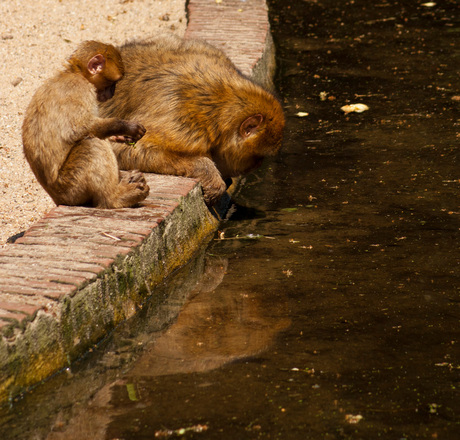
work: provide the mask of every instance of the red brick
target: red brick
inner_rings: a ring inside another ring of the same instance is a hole
[[[38,305],[24,304],[20,303],[16,301],[14,302],[6,301],[2,301],[0,298],[0,309],[2,309],[8,311],[21,312],[27,315],[33,316],[36,312],[42,308],[43,307]]]
[[[12,320],[16,321],[20,324],[26,317],[27,319],[27,315],[23,313],[13,312],[8,311],[0,309],[0,319],[5,320]]]
[[[45,296],[54,299],[58,299],[67,294],[72,294],[76,289],[75,285],[32,279],[27,279],[3,273],[0,272],[0,292],[7,293],[18,293]]]
[[[254,67],[260,59],[265,49],[265,44],[269,29],[269,25],[267,17],[267,9],[265,0],[253,0],[244,3],[239,0],[225,0],[217,5],[214,1],[204,0],[190,0],[188,4],[189,21],[185,36],[189,38],[196,38],[203,39],[220,48],[230,57],[237,67],[245,74],[250,75]],[[247,54],[247,57],[241,57],[241,54]]]
[[[35,245],[43,245],[48,247],[52,251],[63,255],[68,254],[71,249],[72,254],[83,255],[92,255],[100,257],[106,257],[115,259],[119,254],[124,255],[128,254],[132,248],[128,247],[124,247],[123,245],[114,243],[112,245],[108,245],[80,240],[82,239],[70,238],[65,239],[54,236],[46,238],[29,236],[25,235],[23,238],[18,239],[16,243],[26,246]]]
[[[72,249],[72,253],[66,252],[59,252],[56,246],[41,244],[34,245],[28,244],[29,245],[13,246],[9,246],[0,252],[0,256],[3,258],[13,257],[11,258],[23,258],[27,257],[36,258],[37,260],[44,259],[48,259],[51,261],[58,260],[69,264],[75,262],[86,264],[96,264],[105,267],[109,267],[114,262],[114,258],[108,258],[99,256],[84,249]]]
[[[22,262],[20,266],[7,263],[0,263],[0,274],[5,273],[9,273],[13,274],[19,278],[30,279],[35,279],[47,281],[64,282],[77,285],[84,284],[91,280],[95,280],[98,276],[93,272],[89,272],[74,270],[74,268],[56,268],[52,262],[43,264]],[[20,273],[16,273],[18,267],[21,268]]]

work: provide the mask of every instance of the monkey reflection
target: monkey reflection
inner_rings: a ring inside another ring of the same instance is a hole
[[[68,409],[62,409],[47,440],[78,440],[82,438],[105,439],[110,422],[117,416],[125,416],[130,411],[136,411],[138,407],[147,408],[151,405],[158,405],[158,401],[152,402],[141,397],[135,402],[126,398],[130,406],[113,406],[116,392],[126,396],[127,384],[133,384],[144,378],[182,373],[203,372],[218,368],[232,361],[258,355],[269,347],[278,333],[290,325],[287,299],[281,294],[253,289],[235,290],[218,287],[222,282],[227,268],[227,260],[219,258],[209,259],[197,288],[190,294],[191,298],[182,309],[176,321],[149,344],[134,365],[120,378],[108,383],[96,392],[85,405],[75,405],[70,415]]]
[[[255,289],[247,288],[243,290],[237,290],[221,288],[217,289],[223,278],[227,264],[226,260],[215,258],[209,264],[205,272],[206,283],[200,285],[191,298],[183,307],[175,323],[156,339],[136,363],[130,372],[129,376],[152,376],[188,372],[206,371],[217,368],[229,362],[257,355],[265,350],[271,345],[276,334],[290,325],[290,320],[288,316],[286,298],[276,292],[259,291]],[[213,275],[215,283],[211,282]]]

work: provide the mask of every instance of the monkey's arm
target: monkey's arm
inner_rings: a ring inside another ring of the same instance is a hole
[[[139,140],[145,133],[145,128],[140,124],[136,122],[124,120],[116,118],[95,118],[91,126],[89,135],[95,137],[102,139],[105,139],[112,136],[126,136],[135,141]]]
[[[120,169],[126,170],[137,169],[144,172],[173,175],[187,177],[196,178],[202,184],[205,202],[209,205],[214,205],[226,189],[226,185],[221,176],[215,164],[210,158],[202,156],[176,152],[171,151],[164,147],[160,147],[149,145],[143,139],[134,146],[118,143],[112,143],[112,147],[116,155]]]

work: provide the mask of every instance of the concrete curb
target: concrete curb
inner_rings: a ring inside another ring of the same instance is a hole
[[[192,179],[146,174],[151,190],[149,197],[137,209],[102,210],[80,207],[58,206],[26,231],[23,237],[0,252],[0,402],[13,397],[28,387],[46,378],[83,354],[117,325],[133,315],[149,297],[155,294],[155,287],[174,270],[187,262],[219,224],[204,204],[199,184]],[[240,0],[224,0],[220,3],[203,0],[190,0],[188,4],[189,18],[186,38],[202,38],[223,49],[242,72],[254,78],[267,87],[271,87],[274,68],[274,56],[265,0],[252,0],[250,4]]]

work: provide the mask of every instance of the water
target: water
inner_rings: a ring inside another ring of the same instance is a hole
[[[166,284],[161,294],[85,359],[33,391],[0,415],[3,439],[152,439],[156,438],[243,439],[460,439],[460,361],[459,142],[458,37],[460,29],[456,2],[389,1],[271,0],[269,4],[280,69],[278,82],[288,121],[282,154],[247,179],[232,217],[197,258]],[[364,102],[370,110],[345,115],[341,106]]]

